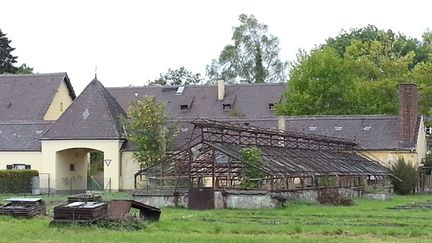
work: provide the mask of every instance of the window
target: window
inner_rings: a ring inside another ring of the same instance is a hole
[[[180,110],[183,111],[188,111],[189,109],[188,105],[180,105]]]
[[[60,110],[62,113],[64,109],[63,106],[63,102],[61,102],[60,105]]]
[[[222,153],[218,151],[215,151],[215,159],[216,165],[228,165],[229,163],[229,157],[225,154]]]
[[[6,165],[6,169],[9,170],[29,170],[31,169],[31,165],[21,164],[8,164],[10,165]]]
[[[270,110],[274,110],[275,109],[274,104],[275,103],[270,103],[269,102],[268,107]]]
[[[223,108],[222,106],[223,110],[231,110],[232,106],[231,108],[231,104],[223,104]]]
[[[70,164],[69,168],[70,166],[70,171],[75,171],[75,165],[74,164]]]

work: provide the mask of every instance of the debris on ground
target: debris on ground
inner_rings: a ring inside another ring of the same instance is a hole
[[[388,209],[397,210],[402,210],[419,209],[432,210],[432,201],[430,200],[426,200],[428,201],[420,202],[414,202],[403,205],[401,205],[393,207],[389,207]]]
[[[44,200],[41,198],[11,198],[3,200],[9,203],[5,205],[0,205],[0,215],[9,215],[15,217],[31,218],[37,215],[46,215],[46,208]]]
[[[132,208],[139,210],[139,218],[143,220],[158,221],[160,217],[161,211],[159,208],[153,207],[134,200],[112,200],[107,211],[106,218],[111,219],[122,219],[130,217],[129,213]]]
[[[350,206],[354,205],[352,199],[345,197],[344,197],[339,193],[337,189],[323,189],[318,191],[318,202],[321,204],[333,205],[338,206],[342,205],[343,206]]]
[[[95,221],[104,217],[106,213],[108,207],[108,203],[98,202],[74,202],[66,204],[54,207],[54,218],[53,223],[67,223],[71,222],[80,223],[91,223]]]
[[[94,223],[99,226],[114,228],[128,228],[135,229],[143,227],[141,224],[144,220],[151,221],[155,221],[159,220],[161,212],[160,208],[153,207],[134,200],[114,200],[110,202],[102,202],[100,197],[98,198],[80,195],[71,197],[67,200],[71,202],[54,207],[54,220],[50,223],[54,224],[61,223],[82,223],[87,224]],[[131,214],[131,209],[135,209],[140,213],[137,215]],[[74,201],[76,200],[83,200],[81,201]]]
[[[76,194],[78,195],[73,195],[68,197],[68,203],[79,202],[102,202],[102,198],[100,195],[86,194]]]

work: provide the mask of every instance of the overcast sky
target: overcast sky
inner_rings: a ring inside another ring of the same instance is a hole
[[[314,1],[310,0],[287,1],[265,0],[260,1],[248,0],[203,0],[105,1],[75,0],[65,1],[0,0],[0,29],[5,32],[16,49],[13,54],[19,57],[19,63],[25,63],[33,67],[35,72],[67,72],[78,94],[93,79],[96,65],[99,78],[106,87],[133,85],[137,86],[145,84],[170,68],[176,68],[183,66],[192,71],[204,74],[206,65],[218,56],[223,47],[231,42],[232,27],[239,24],[238,17],[241,13],[252,14],[261,22],[269,25],[269,32],[280,38],[281,58],[292,61],[299,48],[309,50],[329,37],[337,35],[341,30],[373,24],[382,29],[390,29],[401,32],[412,37],[421,38],[421,34],[432,26],[432,1],[412,0],[408,1],[372,0],[351,1],[337,0]]]

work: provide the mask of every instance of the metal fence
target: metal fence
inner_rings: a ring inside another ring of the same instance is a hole
[[[33,183],[33,194],[51,194],[56,193],[69,194],[73,194],[85,192],[90,191],[106,191],[111,192],[111,178],[95,178],[91,176],[87,177],[80,176],[70,177],[66,177],[53,179],[48,173],[40,173],[38,178]]]

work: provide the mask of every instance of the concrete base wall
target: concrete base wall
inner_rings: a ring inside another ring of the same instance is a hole
[[[258,194],[246,193],[248,194],[238,193],[228,193],[226,196],[226,208],[240,208],[247,209],[268,208],[272,208],[276,207],[281,204],[276,199],[272,198],[272,197],[270,193],[262,194],[256,193]],[[220,205],[220,203],[214,203]]]
[[[291,201],[316,202],[318,201],[318,190],[305,190],[303,191],[277,192],[259,191],[229,191],[227,192],[215,191],[214,196],[214,204],[216,209],[231,208],[253,209],[262,208],[274,208],[282,205],[282,201],[276,199],[287,199],[288,204]],[[188,196],[186,192],[175,196],[171,193],[160,193],[144,192],[132,194],[134,199],[143,203],[156,207],[188,207]],[[362,194],[357,188],[339,188],[338,191],[342,196],[352,198],[360,198],[358,197],[377,200],[385,200],[390,198],[388,193],[374,193]]]
[[[187,194],[180,194],[177,196],[172,195],[174,194],[154,194],[156,195],[148,194],[149,195],[143,194],[131,194],[133,195],[133,199],[143,203],[151,206],[160,208],[165,207],[187,207],[188,203],[188,199]]]

